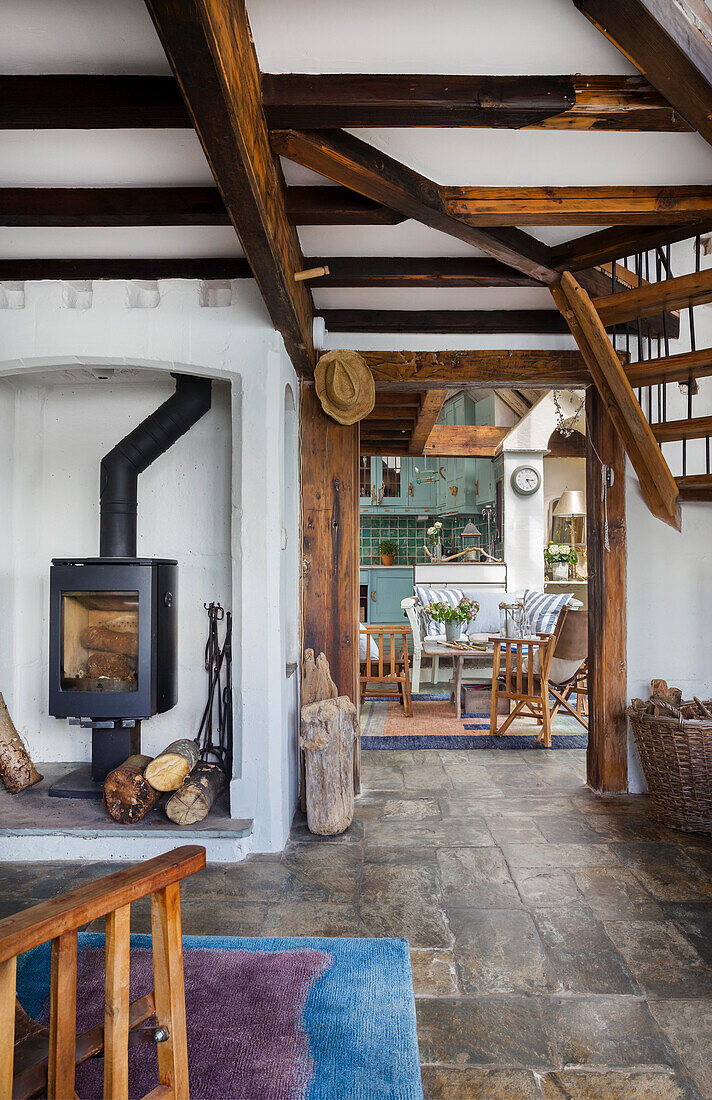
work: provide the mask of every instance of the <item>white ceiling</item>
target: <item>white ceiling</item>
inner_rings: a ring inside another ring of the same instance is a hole
[[[631,73],[635,68],[566,0],[315,0],[247,0],[261,69],[276,72],[410,72],[494,74]],[[676,184],[710,182],[712,150],[697,134],[601,133],[467,129],[381,129],[355,131],[360,137],[440,183],[456,185]],[[170,71],[143,0],[3,0],[0,73],[89,73],[162,74]],[[211,184],[213,178],[195,134],[189,130],[0,131],[0,186],[163,186]],[[241,256],[240,244],[229,227],[0,229],[0,257]],[[455,239],[411,222],[394,226],[304,227],[298,231],[306,255],[477,256],[477,251]],[[548,308],[546,290],[326,290],[313,283],[316,303],[323,308]],[[529,231],[551,244],[587,232],[586,227],[542,228]],[[286,179],[293,184],[327,182],[293,165],[285,164]],[[527,338],[516,338],[517,346],[533,346]],[[386,336],[377,336],[376,343],[386,347]]]

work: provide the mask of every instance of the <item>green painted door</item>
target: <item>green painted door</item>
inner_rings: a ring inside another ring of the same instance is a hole
[[[413,568],[393,567],[370,570],[369,607],[369,623],[407,624],[407,620],[400,605],[402,599],[413,594]]]

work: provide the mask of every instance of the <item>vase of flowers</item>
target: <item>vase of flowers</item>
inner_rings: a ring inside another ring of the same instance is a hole
[[[459,641],[463,626],[475,619],[479,609],[479,602],[464,596],[457,606],[453,607],[448,604],[435,601],[430,604],[427,611],[431,618],[443,626],[447,641]]]
[[[398,550],[398,544],[394,540],[388,539],[382,539],[379,544],[379,552],[381,556],[381,561],[384,566],[393,566],[395,556]]]
[[[556,581],[569,581],[571,565],[575,567],[578,559],[575,548],[571,545],[550,542],[544,550],[545,561],[550,568],[552,577]]]
[[[436,521],[433,525],[428,528],[426,532],[427,540],[431,547],[431,556],[433,560],[439,560],[442,556],[442,522]]]

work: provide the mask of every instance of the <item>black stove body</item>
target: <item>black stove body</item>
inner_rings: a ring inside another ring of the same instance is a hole
[[[136,557],[138,475],[171,446],[211,407],[211,380],[176,375],[176,393],[114,447],[101,462],[101,529],[99,558],[53,559],[50,572],[49,714],[92,729],[92,762],[55,783],[48,793],[62,797],[100,798],[105,775],[129,756],[140,752],[140,722],[170,709],[177,703],[177,610],[178,566],[175,560]]]

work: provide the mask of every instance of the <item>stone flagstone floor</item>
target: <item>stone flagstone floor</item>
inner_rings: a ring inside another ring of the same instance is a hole
[[[184,932],[253,935],[405,936],[411,945],[425,1096],[464,1100],[698,1100],[712,1096],[712,840],[659,827],[645,798],[598,798],[584,786],[584,752],[427,751],[363,753],[363,788],[352,827],[341,838],[314,839],[298,817],[285,852],[232,865],[214,864],[184,885]],[[117,864],[0,864],[0,916],[116,869]],[[148,931],[148,907],[134,905],[134,930]]]

